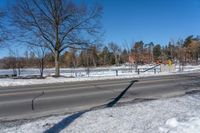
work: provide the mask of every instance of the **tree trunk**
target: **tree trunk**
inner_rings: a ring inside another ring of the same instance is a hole
[[[41,62],[40,67],[40,78],[43,78],[44,66],[44,58],[42,58],[40,64]]]
[[[55,76],[58,77],[60,76],[60,71],[59,58],[59,52],[57,51],[55,51]]]
[[[115,53],[115,63],[118,67],[119,65],[119,63],[117,55]]]
[[[97,66],[95,58],[93,56],[93,66],[96,67]]]

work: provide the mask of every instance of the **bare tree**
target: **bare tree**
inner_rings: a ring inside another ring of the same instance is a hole
[[[25,67],[25,60],[24,58],[19,56],[18,51],[14,51],[10,49],[9,50],[9,57],[4,57],[3,59],[4,67],[7,69],[12,69],[13,71],[13,75],[11,76],[20,76],[21,74],[21,69]]]
[[[69,51],[65,52],[64,56],[64,60],[67,67],[71,67],[71,66],[75,69],[76,68],[78,64],[77,55],[77,50],[75,49],[70,48]]]
[[[148,61],[149,65],[151,63],[153,63],[153,49],[154,45],[153,42],[149,42],[151,43],[146,44],[148,53]]]
[[[74,68],[76,68],[78,63],[77,58],[77,54],[76,56],[77,50],[75,49],[70,48],[72,49],[70,49],[72,56],[72,63]]]
[[[135,56],[135,68],[136,72],[138,69],[138,64],[141,63],[141,58],[140,60],[141,56],[141,53],[143,53],[143,47],[144,43],[142,41],[138,41],[137,43],[136,41],[133,47],[133,52]]]
[[[3,47],[3,43],[4,44],[7,39],[8,41],[9,35],[8,37],[8,32],[3,24],[3,19],[5,18],[6,12],[5,12],[1,10],[0,11],[0,47]]]
[[[109,64],[109,59],[110,61],[109,57],[109,53],[110,54],[109,50],[107,46],[106,45],[103,49],[101,54],[103,63],[104,66]]]
[[[125,40],[124,41],[123,45],[122,43],[124,50],[125,48],[129,55],[130,53],[131,55],[131,49],[132,45],[131,47],[132,43],[130,43]]]
[[[100,45],[94,45],[90,47],[87,51],[88,55],[89,55],[89,59],[92,60],[90,62],[92,63],[94,67],[96,67],[98,62],[98,55],[100,47]]]
[[[185,58],[185,53],[186,53],[184,48],[182,47],[184,43],[185,42],[181,39],[180,39],[176,42],[177,50],[177,57],[179,64],[179,71],[182,71],[183,69],[184,64],[185,66],[185,62],[184,61],[186,57]]]
[[[60,55],[65,49],[70,48],[75,48],[77,49],[85,47],[90,44],[95,44],[98,40],[99,31],[100,27],[100,20],[102,9],[100,6],[96,5],[94,7],[90,8],[82,4],[78,5],[71,1],[65,0],[18,0],[13,9],[14,18],[13,16],[14,23],[16,23],[19,28],[24,32],[24,35],[30,37],[26,40],[32,43],[34,38],[41,38],[45,43],[47,48],[51,50],[54,55],[55,61],[55,76],[60,76],[59,63]],[[40,43],[36,45],[41,45]]]
[[[32,52],[33,52],[36,58],[36,65],[38,68],[40,72],[40,78],[43,78],[43,75],[45,67],[45,59],[47,52],[47,48],[45,47],[41,47],[43,46],[39,47],[35,46],[37,47],[30,47],[31,51]]]
[[[14,75],[20,76],[21,74],[22,69],[25,67],[26,63],[25,64],[25,59],[24,58],[19,56],[19,54],[18,50],[15,50],[9,49],[10,57],[10,63],[11,67],[13,70]]]

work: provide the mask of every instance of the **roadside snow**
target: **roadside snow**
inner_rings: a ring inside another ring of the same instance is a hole
[[[48,76],[53,74],[54,70],[52,69],[47,69],[44,71],[44,75],[48,77],[44,79],[21,79],[1,78],[0,80],[0,87],[11,86],[25,85],[40,84],[59,83],[68,82],[87,81],[95,80],[99,80],[118,79],[130,78],[139,77],[155,76],[164,75],[169,75],[178,74],[182,72],[178,72],[179,66],[176,66],[176,72],[158,72],[158,69],[156,74],[154,74],[154,70],[149,71],[142,73],[142,72],[138,75],[134,70],[130,69],[126,66],[122,66],[118,67],[102,67],[92,68],[88,77],[87,72],[86,72],[85,68],[78,68],[76,69],[77,73],[75,75],[74,71],[75,69],[66,68],[66,69],[61,68],[61,75],[65,76],[66,77],[55,78],[50,76]],[[187,65],[189,66],[184,66],[184,71],[181,73],[195,72],[200,70],[200,66],[195,66]],[[38,69],[24,69],[21,76],[34,75],[39,74]],[[0,69],[0,74],[9,74],[13,71],[9,70],[6,70]],[[140,70],[145,69],[152,67],[152,65],[142,65],[144,66],[139,66]],[[116,76],[116,70],[118,70],[118,76]]]
[[[178,126],[178,122],[177,122],[176,118],[172,118],[166,121],[166,125],[169,127],[174,128]]]
[[[179,122],[175,119],[177,118],[172,118],[168,120],[167,120],[166,124],[164,128],[162,127],[159,128],[160,131],[164,133],[199,133],[200,131],[200,118],[190,117],[192,118],[187,118],[189,119],[185,120],[185,122]]]
[[[155,74],[151,73],[146,73],[138,75],[134,75],[128,74],[130,75],[113,76],[98,76],[82,77],[73,78],[67,77],[62,77],[56,78],[52,77],[48,77],[44,79],[18,79],[4,78],[0,79],[0,87],[13,86],[25,85],[42,84],[59,83],[69,82],[86,81],[104,80],[115,79],[123,79],[127,78],[140,77],[154,76],[165,75],[169,75],[173,73],[168,73],[164,72],[162,73]]]
[[[59,116],[53,116],[46,118],[42,118],[38,120],[23,124],[19,126],[5,127],[1,126],[0,122],[0,129],[2,133],[38,133],[46,131],[46,130],[54,132],[57,131],[61,131],[61,133],[199,133],[200,129],[200,95],[198,92],[197,94],[187,95],[180,97],[165,99],[156,100],[152,101],[139,103],[135,104],[128,104],[124,106],[103,109],[85,112],[86,113],[77,113],[69,115]]]

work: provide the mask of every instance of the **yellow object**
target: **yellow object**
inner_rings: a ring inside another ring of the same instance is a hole
[[[170,60],[168,60],[168,65],[171,66],[172,65],[172,61]]]

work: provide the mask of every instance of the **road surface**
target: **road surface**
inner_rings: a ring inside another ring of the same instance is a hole
[[[134,83],[120,99],[119,102],[122,102],[140,99],[155,99],[176,96],[184,94],[195,89],[199,89],[200,83],[200,73],[192,73],[188,74],[183,74],[167,76],[161,76],[138,78],[110,80],[94,81],[80,82],[66,83],[52,84],[34,85],[28,86],[6,87],[0,87],[0,120],[10,120],[26,118],[26,119],[31,118],[45,116],[54,114],[67,113],[78,111],[102,105],[105,105],[112,101],[128,86],[132,80],[138,80],[138,82]]]

